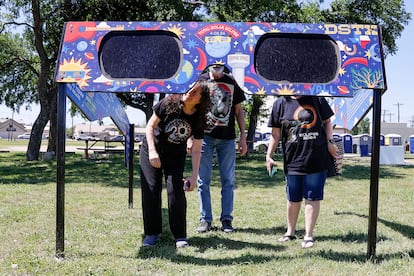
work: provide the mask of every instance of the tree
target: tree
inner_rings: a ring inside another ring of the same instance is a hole
[[[50,131],[48,147],[48,151],[54,151],[56,143],[56,115],[57,107],[56,103],[57,93],[56,86],[52,80],[57,51],[60,40],[60,32],[62,24],[62,17],[53,18],[61,8],[53,1],[26,0],[24,1],[2,1],[5,12],[1,16],[6,19],[0,28],[0,33],[3,38],[13,38],[11,45],[18,45],[17,50],[10,47],[1,47],[0,74],[2,81],[0,94],[2,98],[9,99],[6,104],[14,110],[19,110],[22,104],[40,103],[41,109],[33,125],[31,136],[26,154],[27,160],[38,160],[42,134],[46,125],[50,120]],[[18,26],[23,28],[22,32],[12,36],[9,29]],[[13,93],[16,100],[10,100]]]
[[[253,95],[250,97],[248,97],[247,101],[243,105],[246,115],[247,122],[246,124],[248,127],[247,136],[248,152],[253,151],[253,143],[258,122],[260,118],[264,118],[269,116],[268,110],[264,110],[262,107],[264,103],[266,96],[260,95]]]
[[[391,1],[387,0],[373,0],[369,1],[361,0],[337,0],[332,2],[331,6],[331,10],[326,10],[322,12],[324,22],[347,23],[361,23],[379,25],[382,27],[383,41],[386,54],[395,54],[399,48],[396,44],[396,39],[399,37],[411,18],[411,14],[406,12],[404,0],[395,0]]]
[[[369,118],[364,118],[366,119],[361,120],[359,124],[354,127],[351,131],[351,134],[354,135],[361,134],[365,134],[370,133],[370,122]]]

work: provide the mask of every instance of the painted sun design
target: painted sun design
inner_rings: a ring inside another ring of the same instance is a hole
[[[259,88],[255,94],[260,95],[265,95],[265,91],[266,92],[264,88],[262,86],[260,89]]]
[[[281,31],[279,29],[275,28],[272,29],[268,31],[271,33],[278,33]]]
[[[175,25],[169,24],[168,30],[174,33],[181,39],[185,38],[184,34],[186,31],[186,29],[182,27],[181,28],[181,24]]]
[[[279,95],[291,95],[295,94],[295,89],[291,87],[294,85],[290,84],[286,85],[282,85],[278,84],[279,87],[275,89],[272,89],[272,94],[274,91]]]
[[[87,86],[88,86],[88,81],[91,77],[88,73],[92,70],[87,68],[88,63],[82,63],[82,59],[76,60],[73,57],[69,60],[64,59],[63,63],[60,64],[58,74],[60,83],[61,82],[76,82],[81,88]]]

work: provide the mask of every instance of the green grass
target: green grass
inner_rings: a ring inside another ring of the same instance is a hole
[[[237,159],[237,186],[235,194],[234,227],[238,230],[230,235],[216,230],[203,235],[195,232],[199,217],[197,192],[188,193],[188,235],[190,247],[176,250],[168,227],[165,188],[163,192],[164,229],[159,245],[154,248],[141,248],[143,231],[139,183],[138,158],[135,163],[134,209],[128,208],[128,172],[124,166],[122,157],[105,160],[83,160],[80,154],[66,156],[65,215],[65,260],[55,260],[56,182],[56,162],[27,162],[23,153],[0,153],[0,275],[270,275],[414,275],[414,220],[414,166],[381,166],[380,173],[376,257],[373,261],[366,260],[369,205],[370,165],[369,158],[350,158],[345,160],[343,176],[336,179],[328,179],[320,215],[314,236],[316,241],[314,248],[306,250],[300,248],[301,239],[288,243],[280,243],[276,240],[285,232],[285,196],[283,175],[280,170],[272,180],[267,176],[264,166],[264,154],[252,154],[249,159]],[[212,186],[214,222],[217,227],[220,210],[220,194],[217,169],[215,169]],[[298,220],[298,236],[303,236],[303,211]]]

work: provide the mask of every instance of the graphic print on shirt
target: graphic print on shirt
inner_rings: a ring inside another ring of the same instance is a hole
[[[312,132],[307,132],[306,130],[312,128],[316,125],[317,119],[317,113],[314,106],[307,105],[302,105],[297,108],[294,113],[293,118],[294,119],[289,125],[288,139],[286,140],[289,142],[296,142],[300,138],[303,140],[311,140],[316,139],[319,135],[318,131]],[[305,130],[299,133],[300,128],[301,129]]]
[[[211,103],[211,109],[207,115],[207,127],[205,132],[210,133],[214,127],[219,126],[226,126],[228,125],[231,109],[233,98],[234,85],[226,83],[221,83],[219,82],[216,89],[212,92],[210,97]]]
[[[171,143],[177,144],[181,144],[185,142],[191,135],[192,130],[190,125],[187,121],[180,119],[176,119],[170,122],[169,122],[165,129],[165,133],[167,134],[168,140]]]

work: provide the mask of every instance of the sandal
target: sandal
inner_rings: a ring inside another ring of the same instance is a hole
[[[292,235],[285,234],[286,235],[282,235],[284,236],[280,237],[278,241],[280,242],[284,242],[291,241],[296,239],[296,236]]]
[[[304,239],[302,243],[302,248],[310,248],[314,246],[314,240],[312,239]]]

